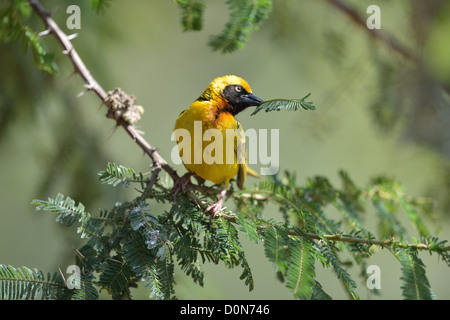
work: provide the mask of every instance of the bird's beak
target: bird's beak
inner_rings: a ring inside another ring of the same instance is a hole
[[[263,101],[263,100],[256,96],[252,94],[247,94],[242,96],[242,101],[249,106],[259,106]]]

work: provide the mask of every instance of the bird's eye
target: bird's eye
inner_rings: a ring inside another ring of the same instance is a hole
[[[235,89],[237,92],[241,92],[243,89],[243,87],[238,85],[238,86],[235,87]]]

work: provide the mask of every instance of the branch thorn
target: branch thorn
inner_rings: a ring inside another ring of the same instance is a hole
[[[87,88],[85,89],[79,93],[77,94],[77,98],[79,98],[88,92],[89,92],[89,89]]]
[[[58,10],[59,6],[58,4],[57,6],[50,10],[48,13],[50,17],[53,16],[54,13]]]
[[[66,287],[67,285],[66,280],[62,271],[58,265],[57,269],[58,268],[59,273],[62,278],[65,285]]]
[[[66,50],[63,50],[62,52],[63,54],[68,55],[70,54],[73,49],[74,48],[70,48]]]
[[[70,41],[74,39],[78,36],[78,33],[75,33],[67,36],[68,40],[70,40]]]
[[[42,37],[50,34],[51,32],[51,30],[49,29],[47,29],[43,31],[39,33],[38,32],[38,36]]]

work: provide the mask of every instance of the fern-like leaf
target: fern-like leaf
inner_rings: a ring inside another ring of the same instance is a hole
[[[326,264],[331,264],[337,276],[344,284],[347,290],[354,300],[359,298],[355,290],[357,286],[355,281],[351,277],[349,273],[344,269],[341,262],[334,252],[331,249],[328,244],[322,244],[320,247],[320,251],[322,255],[326,258]]]
[[[72,299],[77,300],[97,300],[98,298],[98,292],[94,285],[95,280],[95,276],[91,273],[87,274],[81,274],[80,284],[80,288],[78,289],[74,289],[74,291]]]
[[[160,278],[158,267],[158,259],[153,250],[148,248],[147,237],[139,232],[132,232],[125,234],[124,233],[121,241],[124,260],[130,266],[134,273],[147,283],[146,286],[151,290],[149,295],[152,299],[153,297],[159,300],[165,299],[169,299],[170,297],[166,295],[167,293],[166,289]]]
[[[165,299],[170,299],[171,297],[174,293],[174,264],[170,261],[160,259],[162,260],[158,260],[156,267],[158,274],[159,281],[161,285],[161,290]]]
[[[103,231],[103,228],[97,226],[104,220],[102,219],[92,218],[89,212],[86,212],[83,204],[79,203],[75,206],[75,201],[68,197],[65,198],[63,194],[58,194],[55,199],[49,198],[48,201],[38,200],[33,200],[31,204],[36,205],[36,210],[43,210],[58,214],[56,221],[63,224],[68,227],[72,226],[74,222],[79,222],[81,225],[77,228],[77,232],[81,234],[81,238],[88,238],[92,236],[100,237]]]
[[[226,25],[224,30],[221,34],[211,37],[209,44],[214,50],[219,50],[225,53],[231,52],[243,47],[248,40],[252,32],[256,30],[264,19],[267,17],[271,9],[272,3],[270,0],[256,0],[252,1],[228,0],[227,2],[231,11],[229,21]]]
[[[134,170],[126,167],[122,165],[118,165],[114,163],[109,162],[107,165],[107,169],[98,173],[100,182],[106,184],[110,184],[114,186],[120,185],[120,187],[125,186],[129,186],[131,180],[136,180],[137,176]]]
[[[37,269],[31,269],[23,266],[19,268],[7,265],[0,265],[0,300],[31,300],[66,299],[70,298],[71,292],[68,290],[59,274],[55,272],[54,274],[45,276],[43,272]]]
[[[41,70],[48,72],[50,74],[55,74],[57,70],[56,64],[54,62],[52,54],[47,52],[42,44],[39,36],[28,26],[24,24],[23,20],[28,18],[31,12],[27,1],[11,1],[0,13],[0,40],[7,42],[11,42],[15,43],[21,40],[21,47],[25,53],[30,48],[33,55],[35,66]]]
[[[320,283],[316,281],[315,280],[315,285],[313,286],[312,291],[311,300],[330,300],[332,299],[323,289]]]
[[[270,199],[277,203],[279,207],[288,210],[290,210],[300,217],[301,219],[305,219],[305,214],[303,205],[301,201],[296,196],[288,186],[279,183],[275,181],[266,180],[260,182],[256,191],[268,195]]]
[[[305,109],[306,110],[314,110],[316,109],[313,102],[304,101],[312,94],[309,93],[304,97],[300,99],[279,99],[267,100],[260,104],[251,115],[253,116],[263,109],[267,112],[285,110],[289,110],[287,111],[293,110],[293,111]]]
[[[293,293],[295,297],[302,299],[310,299],[312,295],[315,284],[314,258],[313,253],[314,250],[307,238],[299,237],[294,240],[293,238],[290,248],[291,253],[289,261],[289,266],[286,275],[286,285]]]
[[[113,299],[117,299],[122,298],[127,295],[128,288],[130,285],[132,276],[135,276],[128,264],[124,263],[121,256],[117,255],[107,260],[104,266],[104,270],[100,275],[98,284],[103,287],[109,289],[111,293]]]
[[[191,276],[194,282],[199,284],[199,285],[203,287],[204,283],[204,273],[198,260],[192,261],[191,261],[187,259],[182,259],[184,260],[179,261],[180,266],[182,271],[184,271],[186,275]]]
[[[55,220],[67,226],[71,226],[75,222],[80,221],[88,221],[90,216],[89,212],[85,212],[85,208],[83,204],[79,203],[76,207],[74,200],[59,193],[55,199],[49,198],[48,201],[38,200],[33,200],[32,204],[37,206],[35,210],[43,210],[48,211],[59,214]]]
[[[252,291],[254,288],[254,283],[253,276],[251,271],[250,266],[244,256],[242,256],[242,261],[241,266],[243,269],[243,271],[240,277],[241,280],[244,280],[245,286],[246,284],[249,288],[249,291]]]
[[[285,273],[288,267],[289,255],[289,250],[290,240],[287,234],[281,229],[275,226],[265,229],[263,234],[264,238],[264,242],[265,254],[268,259],[273,262],[276,272]]]
[[[105,9],[109,6],[109,2],[112,0],[92,0],[91,3],[91,9],[96,11],[97,14],[104,13]]]
[[[182,25],[184,31],[198,31],[202,29],[203,24],[203,20],[204,0],[176,0],[175,3],[179,6],[182,11],[181,15],[182,17]]]
[[[245,232],[248,238],[256,243],[260,240],[261,240],[261,237],[258,231],[258,229],[257,224],[253,221],[246,219],[242,213],[238,212],[237,215],[237,221],[241,231]]]
[[[421,207],[428,207],[430,201],[426,199],[412,198],[405,195],[402,187],[395,179],[384,177],[377,177],[371,180],[373,185],[372,190],[380,200],[386,200],[394,202],[403,208],[407,216],[415,228],[417,229],[421,236],[426,236],[430,234],[417,209]]]
[[[432,291],[425,272],[425,267],[421,259],[417,257],[417,250],[411,248],[407,249],[401,249],[397,250],[396,254],[402,266],[402,275],[401,280],[403,281],[402,290],[403,297],[408,300],[429,300],[433,299],[434,295]]]

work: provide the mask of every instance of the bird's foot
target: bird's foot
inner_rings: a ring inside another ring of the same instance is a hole
[[[227,207],[222,207],[223,203],[223,201],[221,198],[220,200],[206,208],[205,212],[204,213],[206,214],[211,211],[210,220],[211,221],[221,214],[220,213]]]
[[[176,197],[179,192],[184,191],[190,182],[190,178],[192,174],[193,173],[187,172],[175,182],[172,190],[173,192],[174,198],[173,203],[177,202],[176,201]]]

